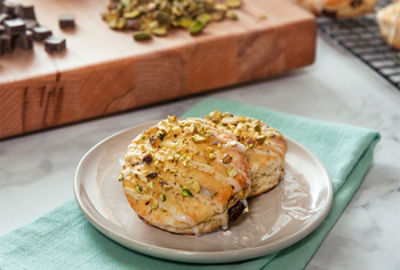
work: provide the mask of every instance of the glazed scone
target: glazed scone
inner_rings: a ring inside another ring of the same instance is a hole
[[[382,36],[387,43],[396,49],[400,49],[400,1],[395,3],[391,4],[382,9],[377,13],[376,17],[380,30]]]
[[[376,0],[296,0],[299,4],[312,12],[318,16],[325,16],[335,18],[347,18],[360,16],[373,11],[376,4]]]
[[[205,120],[193,118],[179,120],[175,117],[169,117],[155,126],[139,134],[129,145],[121,172],[120,179],[123,183],[123,190],[131,206],[139,216],[147,223],[174,233],[199,235],[212,231],[221,227],[226,228],[230,220],[238,217],[247,206],[245,201],[250,191],[251,184],[245,154],[245,147],[236,141],[232,134]]]
[[[246,146],[246,156],[249,166],[251,182],[251,191],[248,197],[252,197],[264,193],[277,185],[284,174],[284,168],[285,156],[287,149],[287,144],[282,134],[277,130],[270,127],[261,121],[252,118],[235,116],[227,112],[223,113],[219,111],[214,111],[207,115],[206,119],[231,131],[238,141]]]

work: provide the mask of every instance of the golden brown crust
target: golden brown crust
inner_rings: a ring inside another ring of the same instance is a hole
[[[324,16],[336,18],[347,18],[360,16],[368,13],[372,12],[376,4],[376,0],[296,0],[298,3],[318,16]]]
[[[171,232],[187,234],[202,234],[227,225],[228,219],[227,210],[240,200],[245,199],[250,191],[250,182],[248,168],[244,152],[244,146],[236,142],[232,134],[206,121],[199,119],[193,119],[179,120],[174,117],[170,117],[149,129],[144,131],[132,141],[128,148],[120,178],[123,183],[123,190],[130,204],[137,214],[148,223]],[[228,155],[231,159],[229,163],[223,163],[222,159]]]
[[[263,193],[269,190],[278,184],[284,173],[284,166],[285,154],[287,150],[287,144],[282,134],[275,129],[270,127],[263,122],[252,118],[235,116],[228,112],[224,113],[219,111],[215,111],[206,116],[206,119],[232,132],[239,142],[246,146],[246,156],[249,166],[252,185],[249,198]]]

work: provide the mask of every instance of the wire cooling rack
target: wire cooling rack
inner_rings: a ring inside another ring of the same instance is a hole
[[[375,14],[369,14],[362,17],[351,19],[344,19],[338,20],[327,18],[322,18],[318,19],[318,23],[320,31],[345,48],[397,88],[400,89],[400,52],[387,45],[380,35],[379,28],[375,20]],[[378,0],[376,11],[392,2],[389,0]]]

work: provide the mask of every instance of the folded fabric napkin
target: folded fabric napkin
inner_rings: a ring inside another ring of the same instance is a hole
[[[15,269],[175,269],[303,269],[312,256],[336,222],[358,188],[373,159],[373,150],[380,137],[377,132],[358,127],[329,123],[271,111],[263,108],[255,107],[213,98],[203,100],[183,115],[185,117],[193,116],[200,117],[216,109],[259,119],[280,130],[284,135],[294,139],[304,145],[320,158],[329,171],[334,186],[334,200],[331,211],[318,228],[305,238],[297,243],[279,252],[255,259],[238,263],[215,265],[199,265],[179,263],[150,257],[127,249],[114,242],[95,229],[81,213],[74,200],[69,201],[32,223],[14,231],[0,238],[0,269],[4,270]]]

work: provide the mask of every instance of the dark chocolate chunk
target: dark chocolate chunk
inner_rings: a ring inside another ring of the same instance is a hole
[[[24,21],[18,18],[14,19],[5,20],[4,23],[4,24],[7,33],[13,36],[14,35],[24,34],[26,28],[25,23]]]
[[[12,39],[10,35],[6,34],[2,34],[1,36],[0,34],[0,42],[2,49],[3,52],[6,53],[12,53],[13,49]]]
[[[45,41],[45,50],[50,53],[56,52],[60,52],[66,48],[66,40],[63,38],[56,37],[54,36],[49,36]]]
[[[362,5],[363,4],[363,0],[355,0],[351,1],[350,5],[352,8],[356,8]]]
[[[6,1],[2,3],[2,12],[8,14],[9,17],[11,18],[15,18],[16,16],[16,12],[17,6],[14,4],[7,1]]]
[[[20,18],[25,19],[31,19],[35,20],[36,18],[35,14],[34,7],[33,5],[19,5],[17,9],[17,14]]]
[[[152,179],[157,177],[158,173],[157,172],[153,172],[148,174],[145,176]]]
[[[32,50],[33,48],[33,35],[32,31],[28,30],[26,30],[24,34],[21,34],[18,38],[17,43],[18,47],[19,47],[24,50]]]
[[[0,13],[0,24],[3,24],[5,20],[9,19],[10,18],[8,14],[4,13]]]
[[[235,221],[241,215],[245,208],[245,207],[241,201],[239,200],[237,203],[230,208],[228,209],[228,213],[229,221]]]
[[[337,17],[337,13],[338,12],[325,9],[322,9],[321,13],[323,13],[321,14],[327,17],[335,18]]]
[[[150,154],[148,154],[144,156],[143,160],[146,164],[150,165],[152,162],[152,155]]]
[[[42,41],[51,36],[52,32],[50,29],[44,26],[38,26],[33,28],[33,34],[34,40],[38,41]]]
[[[71,14],[63,14],[59,16],[59,24],[60,28],[65,29],[74,28],[75,26],[75,16]]]
[[[31,30],[33,30],[33,28],[39,26],[39,24],[36,20],[32,19],[24,19],[25,25],[26,25],[26,29]]]

